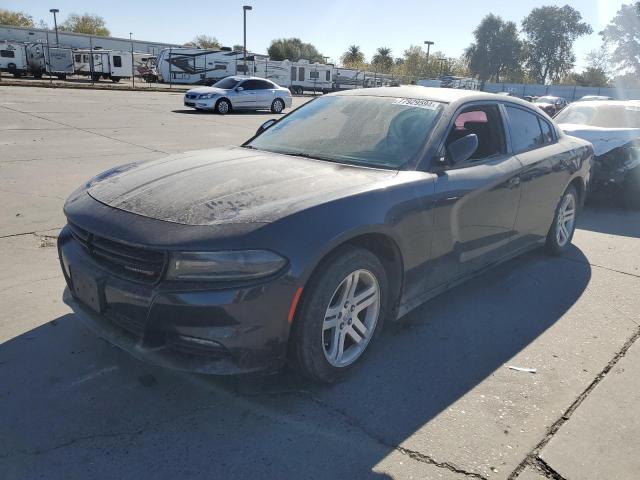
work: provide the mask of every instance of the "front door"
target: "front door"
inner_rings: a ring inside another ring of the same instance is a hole
[[[466,276],[505,256],[509,251],[510,243],[514,237],[514,228],[520,200],[520,177],[521,163],[511,151],[506,141],[505,126],[501,110],[497,104],[483,104],[466,107],[457,114],[445,142],[445,147],[454,141],[470,134],[478,136],[478,148],[469,160],[443,169],[439,172],[435,185],[434,226],[430,264],[427,270],[426,290],[432,290]]]
[[[237,87],[234,93],[232,101],[233,108],[238,109],[256,109],[256,80],[246,80]]]

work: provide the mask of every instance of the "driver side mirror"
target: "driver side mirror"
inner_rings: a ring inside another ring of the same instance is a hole
[[[241,86],[237,87],[236,90],[237,92],[241,92],[244,91],[244,88]]]
[[[255,134],[258,135],[260,134],[277,122],[277,120],[275,119],[269,119],[260,126]]]
[[[475,153],[478,147],[478,138],[476,134],[469,134],[453,142],[447,147],[447,151],[450,163],[453,165],[466,161]]]

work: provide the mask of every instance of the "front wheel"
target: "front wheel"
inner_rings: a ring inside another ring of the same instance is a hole
[[[281,114],[285,107],[284,101],[282,99],[276,98],[272,103],[271,108],[271,112],[275,114]]]
[[[220,99],[216,104],[215,108],[215,112],[219,114],[227,114],[230,110],[230,103],[225,99]]]
[[[564,193],[557,206],[554,218],[553,223],[548,233],[545,247],[549,253],[554,255],[558,255],[564,252],[569,246],[572,240],[575,229],[576,219],[579,206],[578,195],[574,186],[569,186]]]
[[[368,250],[352,248],[337,253],[320,268],[306,288],[305,295],[293,327],[290,349],[293,366],[308,378],[321,383],[333,383],[355,366],[377,333],[381,330],[388,304],[388,286],[386,272],[379,259]]]

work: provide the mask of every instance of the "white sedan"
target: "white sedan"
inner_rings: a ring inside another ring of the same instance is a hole
[[[267,109],[274,113],[280,113],[286,108],[292,107],[292,97],[290,92],[287,88],[281,87],[269,80],[257,77],[231,76],[219,81],[210,87],[199,87],[187,91],[184,97],[184,105],[200,110],[212,110],[223,115],[234,110],[258,110]]]

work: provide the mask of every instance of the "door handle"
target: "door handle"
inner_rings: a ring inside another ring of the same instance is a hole
[[[508,188],[512,189],[515,188],[519,186],[521,182],[520,177],[512,177],[508,182]]]

